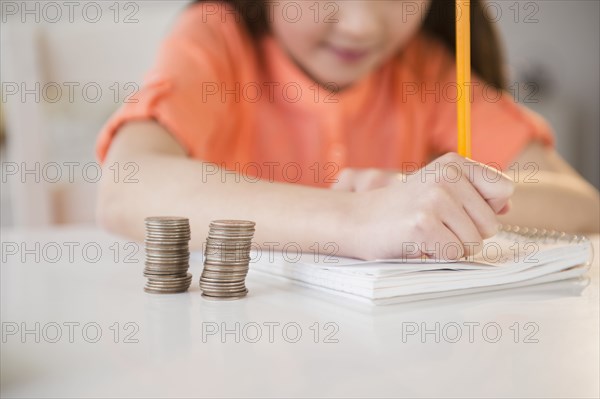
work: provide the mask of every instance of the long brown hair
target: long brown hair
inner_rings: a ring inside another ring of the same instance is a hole
[[[496,30],[486,13],[483,4],[483,0],[471,0],[471,59],[472,69],[485,81],[496,88],[505,89],[506,85],[503,56],[498,35]],[[424,31],[441,40],[453,54],[455,50],[455,0],[433,0],[423,22]],[[242,17],[250,33],[257,38],[269,32],[268,16],[264,1],[232,0],[220,0],[232,5]],[[210,0],[195,0],[199,2]]]

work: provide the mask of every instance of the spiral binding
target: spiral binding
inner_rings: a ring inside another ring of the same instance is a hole
[[[556,243],[560,242],[581,244],[585,244],[589,247],[590,255],[589,260],[584,265],[589,268],[595,256],[594,249],[587,236],[583,235],[568,234],[560,231],[534,228],[514,225],[502,224],[499,227],[499,233],[509,235],[514,238],[516,236],[526,239],[540,241],[545,244],[549,243]]]
[[[544,243],[548,243],[549,239],[551,243],[563,242],[570,243],[577,243],[577,244],[589,241],[588,237],[582,235],[568,234],[564,232],[553,230],[542,229],[512,225],[503,224],[499,226],[499,232],[518,235],[528,239],[536,240],[536,241],[540,240]]]

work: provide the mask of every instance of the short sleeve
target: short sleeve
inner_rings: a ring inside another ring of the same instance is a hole
[[[249,40],[237,17],[229,6],[219,3],[199,3],[186,9],[180,17],[173,30],[160,46],[155,64],[145,78],[140,90],[109,119],[99,134],[96,145],[96,157],[102,162],[105,158],[115,134],[121,126],[130,121],[155,120],[163,126],[179,143],[191,157],[201,157],[206,150],[209,139],[220,130],[218,124],[231,117],[228,108],[228,104],[217,95],[207,95],[215,92],[223,84],[234,81],[238,78],[233,57],[243,55],[249,45]]]
[[[472,73],[470,93],[471,105],[471,142],[472,158],[479,162],[485,163],[506,170],[530,142],[538,141],[545,146],[554,146],[554,138],[550,127],[542,117],[514,101],[509,92],[498,90]],[[445,48],[435,50],[440,54],[437,74],[440,90],[440,100],[430,108],[431,115],[430,146],[432,153],[439,154],[457,151],[457,96],[459,95],[456,84],[456,69],[453,57]]]

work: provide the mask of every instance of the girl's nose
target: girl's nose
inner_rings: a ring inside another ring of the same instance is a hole
[[[375,40],[381,28],[377,6],[378,0],[345,0],[335,2],[336,7],[336,11],[331,17],[335,30],[341,40],[347,40],[350,42],[370,43]]]

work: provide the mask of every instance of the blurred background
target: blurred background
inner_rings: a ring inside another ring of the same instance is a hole
[[[0,12],[0,93],[2,97],[0,104],[0,159],[2,166],[0,226],[39,226],[70,223],[93,223],[99,167],[94,156],[94,146],[97,133],[111,114],[139,88],[145,73],[152,64],[158,44],[171,27],[176,17],[190,2],[174,0],[122,1],[1,1]],[[531,1],[498,0],[487,2],[486,10],[502,35],[510,73],[510,92],[519,102],[543,115],[553,125],[559,153],[596,187],[600,187],[600,2],[595,0],[553,0]],[[133,171],[125,165],[115,165],[114,171],[122,178]]]

